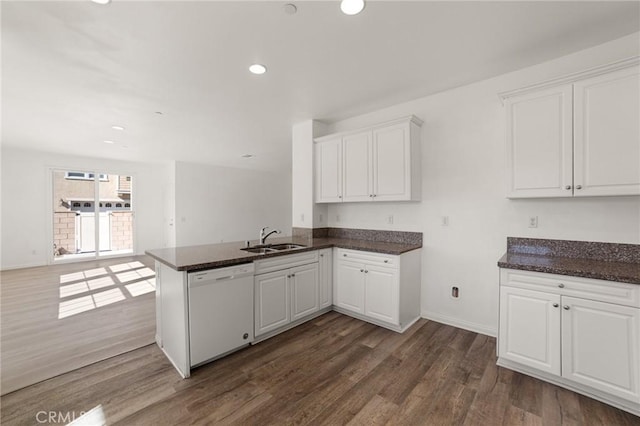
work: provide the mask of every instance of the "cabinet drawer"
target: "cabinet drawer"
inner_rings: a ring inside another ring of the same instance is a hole
[[[337,260],[344,261],[342,260],[347,260],[351,262],[365,263],[369,265],[376,265],[393,268],[399,268],[399,256],[381,254],[363,251],[343,249],[337,249],[336,252]]]
[[[560,275],[509,269],[500,269],[500,285],[542,291],[549,293],[582,298],[640,308],[640,285]]]
[[[290,268],[310,263],[318,262],[318,251],[314,250],[301,253],[279,256],[262,260],[254,261],[256,275]]]

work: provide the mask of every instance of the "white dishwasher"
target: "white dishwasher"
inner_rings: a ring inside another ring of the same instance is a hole
[[[253,281],[254,267],[253,263],[249,263],[231,267],[188,273],[189,334],[190,364],[193,367],[223,355],[251,343],[254,339],[254,286]]]

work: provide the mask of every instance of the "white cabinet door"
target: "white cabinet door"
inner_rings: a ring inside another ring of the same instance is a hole
[[[290,319],[288,280],[288,271],[279,271],[255,276],[255,334],[256,336],[278,328],[289,323]]]
[[[614,195],[633,195],[640,194],[640,75],[638,66],[574,83],[574,122],[575,130],[574,153],[574,180],[575,188],[574,195],[579,196]]]
[[[288,271],[289,275],[291,290],[291,320],[293,321],[313,313],[319,309],[319,302],[318,298],[319,292],[318,288],[319,280],[318,262],[312,264],[306,265],[294,268]]]
[[[371,201],[373,192],[371,187],[372,175],[371,131],[361,132],[343,137],[343,201],[347,202],[358,201]]]
[[[320,250],[319,257],[319,309],[331,306],[333,303],[333,297],[332,293],[333,287],[333,283],[332,249],[324,249]]]
[[[506,100],[507,115],[508,197],[512,198],[525,197],[566,197],[572,195],[573,177],[572,84],[512,97]]]
[[[374,201],[396,201],[411,200],[411,150],[410,127],[409,123],[402,123],[373,130],[372,152],[373,156],[373,175],[372,189]]]
[[[365,281],[364,276],[364,265],[350,262],[338,261],[337,264],[335,305],[339,307],[348,310],[358,313],[364,314],[364,297],[365,289],[364,285]]]
[[[365,315],[380,320],[397,325],[399,322],[399,289],[398,270],[367,265],[365,267]]]
[[[551,374],[560,375],[561,369],[560,328],[560,296],[552,294],[503,286],[500,290],[500,331],[498,345],[499,357],[523,364]]]
[[[639,336],[640,330],[640,309],[564,296],[562,296],[562,376],[575,381],[637,403],[640,402],[639,384],[640,380]]]
[[[342,201],[342,138],[338,137],[320,143],[316,143],[314,147],[315,167],[315,200],[320,203],[325,202],[338,202]]]

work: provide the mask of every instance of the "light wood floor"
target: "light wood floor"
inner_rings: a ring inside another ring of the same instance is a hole
[[[402,335],[334,312],[330,312],[285,333],[195,370],[190,379],[182,380],[155,345],[133,351],[1,397],[3,425],[32,424],[38,411],[76,413],[101,405],[108,424],[139,425],[234,424],[247,425],[287,424],[366,425],[387,424],[400,425],[640,425],[640,418],[572,392],[496,366],[495,339],[423,319]]]
[[[0,390],[2,394],[147,345],[154,342],[155,328],[155,306],[153,261],[145,255],[122,258],[4,271],[0,273],[0,343],[1,373]]]

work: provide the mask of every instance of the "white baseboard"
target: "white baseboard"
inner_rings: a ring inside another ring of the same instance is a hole
[[[17,265],[3,266],[0,270],[0,271],[4,271],[20,269],[29,268],[48,266],[47,262],[41,263],[43,262],[33,262],[35,263],[30,263]]]
[[[491,328],[483,325],[462,320],[437,313],[428,311],[422,311],[421,316],[426,319],[431,320],[463,329],[486,335],[493,337],[497,337],[497,328]]]

